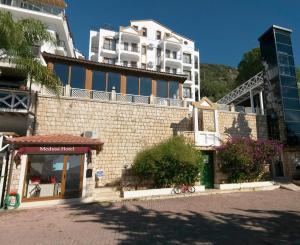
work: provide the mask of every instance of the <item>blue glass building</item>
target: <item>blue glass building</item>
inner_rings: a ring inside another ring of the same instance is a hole
[[[272,25],[259,39],[261,52],[263,61],[267,64],[267,72],[270,83],[269,89],[266,89],[265,97],[267,98],[267,111],[269,135],[271,139],[277,139],[291,146],[300,145],[300,106],[295,68],[291,38],[292,30]]]

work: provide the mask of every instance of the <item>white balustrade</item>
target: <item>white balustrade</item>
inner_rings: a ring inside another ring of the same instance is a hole
[[[212,146],[219,146],[220,144],[220,137],[219,133],[215,132],[201,131],[196,131],[195,134],[195,145],[198,146],[207,146],[205,147]]]

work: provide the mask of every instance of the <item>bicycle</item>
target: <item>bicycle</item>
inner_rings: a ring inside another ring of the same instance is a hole
[[[184,184],[180,185],[182,186],[178,185],[173,188],[174,193],[177,194],[190,192],[188,193],[194,193],[195,191],[195,187],[193,186],[188,185]]]

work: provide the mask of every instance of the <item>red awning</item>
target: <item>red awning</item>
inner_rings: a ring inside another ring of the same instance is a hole
[[[55,134],[51,135],[42,135],[28,136],[11,138],[7,139],[8,143],[14,145],[17,149],[27,147],[33,147],[37,147],[35,150],[44,152],[48,150],[58,151],[58,148],[54,148],[59,146],[62,152],[72,151],[76,151],[76,149],[81,149],[77,147],[87,147],[90,149],[100,151],[104,143],[97,139],[93,139],[84,137],[65,134]],[[52,145],[52,149],[46,148]],[[70,147],[74,147],[74,149],[69,149]],[[37,148],[42,148],[38,150]]]

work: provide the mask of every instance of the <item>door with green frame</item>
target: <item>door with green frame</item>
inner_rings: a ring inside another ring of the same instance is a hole
[[[205,186],[207,188],[214,188],[214,166],[213,168],[214,162],[214,152],[212,151],[202,151],[202,155],[204,163],[204,166],[202,171],[200,180],[201,184]]]

